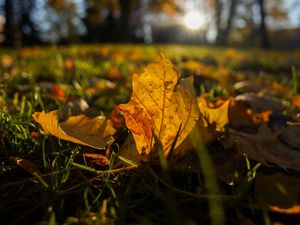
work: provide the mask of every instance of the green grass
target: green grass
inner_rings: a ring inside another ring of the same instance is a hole
[[[1,224],[82,224],[86,225],[99,224],[211,224],[239,224],[237,219],[242,213],[257,221],[269,220],[269,213],[260,214],[251,208],[254,203],[252,198],[253,192],[252,179],[248,187],[243,189],[243,195],[238,194],[237,186],[230,186],[219,180],[214,168],[214,160],[211,155],[214,151],[214,143],[205,147],[197,137],[192,141],[196,143],[196,150],[175,166],[165,158],[160,158],[161,164],[151,165],[147,163],[138,166],[126,158],[117,158],[118,146],[126,139],[127,131],[123,132],[113,148],[109,166],[105,167],[93,164],[82,155],[86,148],[43,134],[40,127],[32,120],[31,115],[34,111],[61,109],[65,107],[70,99],[60,100],[53,92],[53,84],[59,84],[72,99],[84,99],[89,105],[89,115],[109,115],[114,106],[127,101],[131,93],[131,84],[130,75],[144,68],[148,63],[156,61],[160,52],[164,53],[176,66],[183,76],[191,75],[194,71],[186,67],[187,62],[196,61],[205,68],[209,68],[208,73],[205,69],[204,83],[200,85],[203,92],[210,92],[211,98],[218,96],[234,96],[238,94],[233,87],[234,83],[245,80],[256,81],[262,79],[270,83],[284,84],[290,91],[279,98],[282,100],[298,93],[299,82],[296,71],[300,68],[300,51],[288,52],[265,52],[258,50],[242,50],[170,45],[157,46],[129,45],[91,45],[85,46],[34,48],[15,50],[0,50],[0,136],[0,217]],[[246,181],[251,171],[249,161],[243,161],[243,167],[248,167],[249,171],[238,176],[240,183]],[[114,168],[114,162],[121,159],[127,163],[126,167]],[[111,73],[110,68],[117,68],[117,74]],[[291,66],[295,67],[292,74]]]

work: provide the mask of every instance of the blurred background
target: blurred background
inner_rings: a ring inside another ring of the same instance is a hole
[[[1,46],[8,46],[15,47],[36,45],[84,43],[185,43],[189,44],[229,46],[240,47],[257,47],[283,49],[288,49],[300,47],[300,0],[295,0],[0,0],[0,40]]]

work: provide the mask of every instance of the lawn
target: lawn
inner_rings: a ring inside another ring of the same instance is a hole
[[[0,50],[0,203],[0,224],[150,224],[233,224],[300,224],[300,144],[299,140],[300,124],[300,51],[264,51],[256,49],[243,49],[172,45],[77,45],[65,47],[35,47],[16,50],[8,49]],[[195,104],[196,119],[191,119],[191,110],[187,112],[180,106]],[[174,86],[169,98],[166,77],[173,76]],[[99,137],[94,144],[87,137],[95,129]],[[179,75],[192,86],[187,86],[174,78]],[[175,101],[178,106],[175,114],[168,110]],[[158,88],[161,73],[164,78],[164,86]],[[154,104],[161,99],[164,103],[162,109]],[[152,85],[145,87],[137,84],[144,81]],[[175,124],[177,117],[188,122]],[[151,89],[156,96],[144,94]],[[149,131],[151,138],[141,141],[141,136],[148,137]],[[114,132],[103,136],[108,128]],[[165,133],[172,134],[170,140],[165,137]],[[55,116],[42,118],[50,112]],[[140,113],[130,114],[139,107]],[[145,132],[149,118],[150,128]],[[155,121],[159,121],[159,130]],[[100,123],[100,128],[94,128]],[[190,96],[191,103],[187,103]]]

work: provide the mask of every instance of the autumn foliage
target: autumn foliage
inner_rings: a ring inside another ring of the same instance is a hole
[[[289,54],[261,53],[231,49],[204,49],[191,46],[163,46],[165,56],[152,47],[134,48],[130,46],[107,46],[60,49],[61,55],[56,50],[24,49],[17,53],[0,56],[1,83],[0,110],[0,141],[3,147],[2,182],[0,191],[4,200],[0,211],[12,202],[20,201],[15,208],[25,201],[30,207],[49,198],[44,209],[47,215],[62,221],[71,214],[84,224],[86,218],[99,221],[103,224],[117,224],[126,213],[126,223],[140,214],[152,222],[152,215],[159,217],[165,215],[159,221],[166,219],[166,224],[184,224],[190,218],[200,224],[231,224],[231,218],[225,213],[229,211],[238,225],[246,218],[260,225],[262,212],[266,212],[274,222],[280,216],[291,219],[299,215],[300,166],[299,141],[299,84],[296,71],[291,76],[290,63],[297,65],[297,54],[289,60]],[[9,213],[20,212],[9,209]],[[36,63],[38,57],[43,63]]]
[[[189,140],[189,135],[193,129],[199,129],[201,134],[200,138],[204,144],[217,140],[226,148],[233,149],[240,155],[245,154],[249,157],[265,165],[275,164],[285,169],[289,168],[300,171],[299,160],[300,154],[293,151],[290,145],[281,144],[278,137],[294,127],[289,126],[275,132],[266,126],[272,113],[271,109],[253,113],[254,108],[250,106],[238,105],[238,100],[232,99],[218,99],[214,102],[210,102],[205,96],[197,97],[193,87],[192,79],[188,78],[183,79],[171,62],[161,55],[158,62],[148,65],[142,73],[132,75],[132,94],[128,103],[119,105],[119,112],[125,119],[125,125],[133,136],[135,143],[135,148],[125,149],[125,156],[139,164],[142,160],[150,160],[150,155],[158,154],[155,146],[160,145],[165,158],[172,154],[173,160],[187,155],[193,147],[193,143]],[[57,110],[48,113],[36,112],[32,115],[34,120],[40,124],[45,132],[64,140],[98,149],[106,149],[113,141],[116,131],[111,120],[104,117],[89,118],[84,115],[71,116],[65,121],[59,124]],[[239,121],[250,126],[258,126],[258,134],[249,134],[235,129],[234,121]],[[120,155],[124,154],[121,148]]]

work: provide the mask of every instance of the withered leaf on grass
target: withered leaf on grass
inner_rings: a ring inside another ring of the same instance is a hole
[[[257,201],[263,202],[269,206],[273,206],[276,211],[275,206],[284,209],[290,208],[296,204],[300,202],[300,178],[295,173],[275,172],[271,172],[265,173],[258,171],[255,178],[254,191],[255,194],[254,197]]]
[[[245,153],[252,159],[260,162],[265,165],[274,164],[285,169],[292,169],[300,171],[300,152],[292,147],[288,144],[284,143],[279,139],[279,135],[285,130],[283,130],[276,132],[272,132],[270,128],[265,124],[264,124],[259,127],[257,134],[249,134],[233,130],[229,130],[229,138],[222,140],[226,148],[230,147],[234,147],[241,154]]]
[[[272,211],[283,214],[296,215],[300,215],[300,205],[295,205],[289,208],[281,208],[277,206],[274,206],[270,205],[269,207]]]
[[[90,118],[82,114],[80,115],[70,117],[65,121],[61,123],[58,122],[58,112],[59,111],[55,110],[48,113],[42,112],[35,112],[32,116],[35,121],[40,124],[45,132],[52,135],[64,140],[83,145],[98,149],[104,149],[108,142],[113,139],[111,136],[117,131],[112,127],[111,121],[102,116],[99,116],[94,118]]]
[[[223,132],[225,128],[224,129],[225,126],[228,122],[228,112],[230,100],[225,101],[221,106],[213,108],[209,108],[207,100],[203,97],[199,97],[198,100],[198,104],[201,115],[202,121],[203,122],[205,127],[212,126],[214,126],[214,129],[219,132]]]
[[[101,154],[89,153],[84,153],[84,157],[87,158],[88,162],[90,162],[97,165],[108,166],[110,161],[109,160],[107,157],[107,156]]]
[[[140,164],[141,161],[145,161],[147,160],[147,156],[145,155],[141,155],[138,153],[133,135],[129,134],[127,138],[120,148],[118,156],[126,159],[130,161],[135,164]],[[116,164],[113,166],[117,167],[123,164],[124,164],[124,160],[119,160],[120,158],[116,160]]]
[[[300,95],[296,95],[298,96],[293,96],[291,99],[291,101],[292,105],[298,109],[300,109]]]
[[[130,101],[126,104],[121,104],[120,107],[124,114],[126,125],[133,135],[139,154],[145,155],[149,155],[152,147],[151,145],[152,135],[154,134],[162,144],[164,155],[168,155],[172,144],[180,127],[179,135],[177,140],[176,147],[184,140],[193,128],[199,117],[199,112],[192,84],[189,80],[184,79],[180,80],[181,76],[171,63],[162,55],[158,63],[148,65],[142,74],[133,74],[132,81],[133,92]]]
[[[14,161],[15,161],[16,164],[21,167],[28,172],[33,175],[36,174],[41,175],[42,173],[39,169],[37,165],[31,161],[29,160],[18,157],[11,156],[10,159]]]
[[[247,93],[236,96],[235,99],[237,101],[244,101],[250,104],[254,112],[257,113],[269,111],[272,111],[272,114],[275,115],[281,115],[284,108],[283,104],[281,102],[270,96],[264,95],[266,96],[261,96],[255,93]]]

